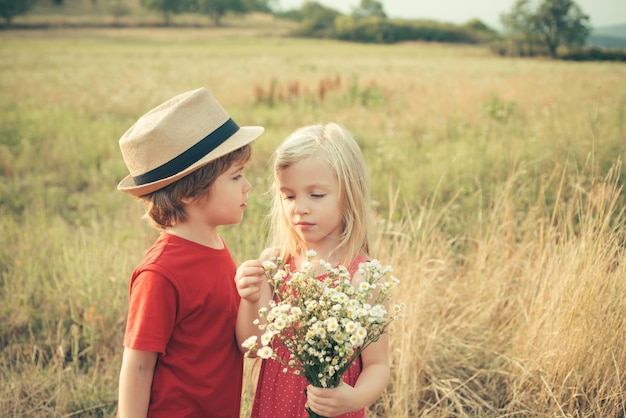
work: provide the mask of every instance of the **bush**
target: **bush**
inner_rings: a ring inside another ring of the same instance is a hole
[[[559,54],[559,58],[564,60],[581,61],[626,61],[626,49],[607,49],[594,46],[590,46],[575,50],[572,50]]]
[[[295,12],[284,16],[294,20],[301,22],[300,26],[295,32],[295,34],[300,36],[327,37],[332,33],[335,19],[341,14],[333,9],[325,7],[316,2],[307,2],[302,7],[299,12]]]
[[[378,17],[356,19],[350,16],[341,16],[335,19],[334,32],[334,38],[342,40],[369,43],[393,43],[407,41],[424,41],[454,43],[478,43],[479,37],[474,30],[470,28],[430,21],[391,20]]]
[[[535,37],[522,34],[523,35],[500,37],[493,38],[489,43],[489,49],[493,52],[501,56],[526,57],[545,56],[549,54],[549,52],[545,46],[538,41]]]
[[[383,18],[375,17],[356,19],[350,16],[342,16],[335,19],[334,32],[334,38],[342,40],[370,43],[392,43],[397,41],[397,35],[389,20]]]
[[[480,42],[488,42],[498,37],[498,32],[494,29],[490,27],[480,20],[475,18],[465,23],[463,26],[464,29],[469,30],[473,38]]]

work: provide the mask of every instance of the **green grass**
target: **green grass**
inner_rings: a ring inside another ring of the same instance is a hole
[[[377,215],[375,256],[393,265],[403,284],[397,298],[408,303],[408,318],[391,328],[392,378],[387,391],[372,408],[371,416],[626,416],[626,351],[622,340],[626,330],[623,193],[624,173],[620,163],[626,156],[626,66],[607,63],[576,63],[498,58],[479,48],[416,43],[385,46],[255,35],[231,26],[226,28],[96,29],[0,32],[0,368],[0,415],[17,417],[114,416],[130,273],[157,235],[142,219],[139,203],[114,188],[127,173],[116,141],[142,113],[177,93],[203,85],[212,91],[239,124],[266,126],[266,133],[256,142],[248,176],[254,188],[243,224],[222,230],[237,261],[256,256],[264,246],[271,152],[289,132],[303,125],[334,120],[348,127],[359,141],[369,165]],[[253,371],[246,382],[243,411],[248,411]]]

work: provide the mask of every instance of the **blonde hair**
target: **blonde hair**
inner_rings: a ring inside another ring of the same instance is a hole
[[[273,204],[271,211],[271,228],[272,245],[284,260],[293,256],[302,255],[306,250],[305,244],[291,225],[283,212],[282,197],[277,181],[278,172],[310,156],[329,164],[339,185],[340,204],[342,208],[343,232],[340,242],[335,251],[342,254],[341,264],[349,265],[359,253],[369,257],[370,202],[367,169],[364,157],[358,145],[349,132],[334,122],[325,125],[317,124],[303,127],[291,133],[277,149],[274,156]]]

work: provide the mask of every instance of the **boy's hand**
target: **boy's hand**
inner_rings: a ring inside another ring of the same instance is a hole
[[[262,263],[260,260],[247,260],[238,267],[235,278],[236,286],[240,297],[250,303],[256,303],[260,300],[262,287],[267,284]]]

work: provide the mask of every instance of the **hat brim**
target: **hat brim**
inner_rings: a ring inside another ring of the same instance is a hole
[[[135,196],[142,196],[151,193],[164,187],[172,183],[212,161],[240,148],[250,143],[256,139],[264,132],[264,128],[259,126],[241,126],[238,131],[208,154],[184,170],[172,176],[153,182],[140,185],[136,185],[131,175],[129,175],[119,182],[117,189]]]

